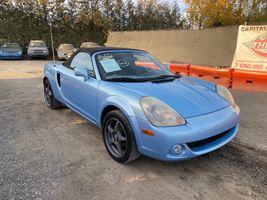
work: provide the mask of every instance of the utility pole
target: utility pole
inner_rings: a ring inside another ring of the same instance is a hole
[[[52,22],[50,22],[50,31],[51,41],[52,51],[53,61],[55,61],[55,57],[54,48],[53,38],[52,27]]]

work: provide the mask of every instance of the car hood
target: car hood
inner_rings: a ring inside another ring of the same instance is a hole
[[[229,106],[229,103],[216,93],[215,90],[213,91],[209,88],[203,86],[189,79],[183,78],[172,81],[157,83],[146,82],[142,83],[116,83],[127,90],[131,90],[131,92],[137,93],[141,96],[151,96],[156,98],[166,103],[180,114],[185,118],[193,117],[217,111]],[[213,88],[215,86],[212,84]]]
[[[15,52],[22,51],[22,49],[20,48],[2,48],[4,49],[0,49],[0,51],[7,52]]]

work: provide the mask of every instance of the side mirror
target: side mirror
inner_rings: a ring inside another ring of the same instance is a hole
[[[87,68],[83,67],[76,67],[74,70],[75,77],[76,76],[83,76],[84,77],[84,81],[87,81],[89,78],[89,76]]]

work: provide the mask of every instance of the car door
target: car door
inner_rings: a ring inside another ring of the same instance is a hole
[[[96,117],[96,103],[98,86],[100,81],[95,78],[94,70],[92,64],[91,56],[86,52],[78,52],[74,57],[67,67],[61,75],[61,90],[67,104],[76,111],[83,115],[91,121],[95,123]],[[77,67],[83,67],[87,68],[90,76],[89,80],[85,80],[84,77],[74,75],[74,69]]]

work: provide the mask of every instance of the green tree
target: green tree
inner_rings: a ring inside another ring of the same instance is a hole
[[[240,4],[242,5],[240,5],[243,9],[246,16],[246,22],[251,23],[267,23],[267,1],[265,0],[248,0],[244,1],[241,1]]]
[[[126,6],[127,13],[126,18],[126,30],[133,31],[131,30],[135,30],[136,26],[136,9],[132,0],[128,0]]]
[[[183,20],[179,12],[179,6],[175,3],[165,3],[161,1],[153,0],[139,0],[136,2],[132,0],[46,0],[0,0],[0,42],[7,41],[19,42],[26,46],[31,39],[40,39],[45,40],[48,45],[50,45],[50,24],[53,28],[54,39],[55,47],[61,43],[72,43],[77,46],[86,41],[93,41],[102,44],[106,42],[107,35],[109,30],[117,31],[132,30],[144,30],[175,29],[183,27]]]
[[[115,0],[114,9],[113,24],[113,28],[111,28],[115,31],[121,31],[125,30],[126,24],[126,14],[125,5],[123,0]]]
[[[192,27],[202,28],[214,26],[235,25],[244,24],[245,22],[252,23],[262,22],[267,20],[266,16],[267,4],[266,0],[185,0],[186,3],[188,3],[188,10],[187,8],[188,19]]]
[[[104,0],[102,1],[103,13],[103,18],[105,27],[109,30],[111,30],[113,26],[114,12],[114,0]]]

